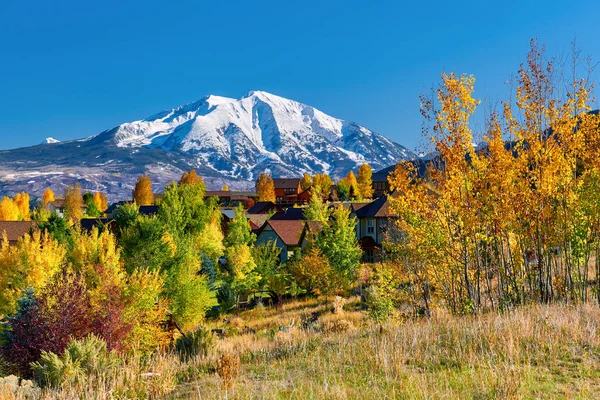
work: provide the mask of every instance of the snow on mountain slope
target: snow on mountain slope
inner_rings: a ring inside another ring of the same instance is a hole
[[[193,164],[210,166],[214,171],[232,178],[253,179],[266,168],[275,174],[326,173],[338,175],[366,162],[377,168],[388,166],[406,158],[415,158],[413,154],[405,148],[362,126],[331,117],[312,107],[262,91],[253,91],[239,100],[216,96],[208,96],[196,102],[163,112],[143,120],[120,125],[113,135],[114,145],[124,148],[148,147],[180,152],[192,156]]]
[[[123,124],[88,138],[59,142],[50,138],[40,145],[12,150],[0,150],[0,193],[5,194],[27,191],[34,195],[41,195],[46,187],[50,187],[58,193],[62,193],[67,184],[80,183],[84,190],[103,190],[113,199],[129,198],[137,176],[144,173],[149,174],[156,186],[157,191],[190,168],[195,168],[212,190],[227,184],[232,188],[249,189],[260,172],[269,171],[275,177],[300,176],[304,173],[329,173],[335,180],[340,178],[363,163],[369,163],[375,171],[393,165],[403,159],[412,159],[417,157],[404,147],[358,124],[332,117],[310,106],[261,91],[253,91],[240,99],[212,96],[208,96],[198,101],[156,114],[145,119]]]

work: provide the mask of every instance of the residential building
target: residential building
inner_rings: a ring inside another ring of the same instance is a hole
[[[0,247],[2,247],[4,242],[4,238],[6,238],[9,246],[13,246],[24,236],[38,229],[36,221],[0,221]]]
[[[301,179],[299,178],[277,178],[273,180],[275,190],[276,202],[278,204],[287,204],[289,205],[298,203],[298,195],[302,192],[301,183],[300,185]]]
[[[364,254],[364,262],[372,262],[376,261],[381,250],[381,246],[389,230],[391,221],[397,217],[390,211],[388,197],[384,196],[378,198],[372,202],[367,204],[361,203],[351,205],[351,215],[357,218],[356,234]]]
[[[295,252],[299,251],[301,247],[303,233],[305,224],[304,221],[298,220],[272,220],[272,219],[265,222],[258,232],[257,235],[256,245],[265,244],[269,242],[274,242],[281,251],[280,256],[281,262],[285,262],[293,256]]]
[[[48,204],[48,209],[53,213],[57,213],[59,216],[64,217],[65,210],[65,206],[66,202],[64,198],[58,198]],[[82,209],[84,215],[86,211],[86,208],[85,203],[82,203]]]

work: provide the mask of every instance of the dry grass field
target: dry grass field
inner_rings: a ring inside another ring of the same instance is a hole
[[[225,337],[219,339],[210,354],[184,361],[170,351],[148,359],[132,358],[124,360],[118,369],[41,393],[41,398],[139,398],[266,399],[531,399],[600,398],[600,309],[594,305],[568,307],[559,305],[524,307],[511,312],[457,318],[439,309],[431,319],[409,320],[394,318],[384,325],[383,332],[366,318],[356,299],[350,299],[341,313],[332,313],[331,301],[310,300],[287,303],[281,310],[255,309],[214,324],[211,328],[224,330]],[[303,317],[321,313],[315,322],[302,324]]]

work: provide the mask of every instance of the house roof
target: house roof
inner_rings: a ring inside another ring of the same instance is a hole
[[[118,207],[122,205],[132,203],[132,201],[120,201],[118,202],[112,203],[108,208],[108,209],[103,212],[107,213],[111,213]]]
[[[304,228],[304,223],[299,220],[268,220],[261,230],[264,230],[266,226],[270,226],[273,230],[279,237],[287,246],[298,246],[300,242],[302,232]]]
[[[272,210],[273,209],[277,209],[278,207],[277,205],[272,202],[257,202],[250,208],[247,211],[248,214],[265,214]]]
[[[389,202],[387,196],[383,196],[364,206],[355,211],[357,218],[381,218],[390,217],[394,216],[389,209]]]
[[[305,226],[307,231],[314,234],[320,233],[323,229],[323,223],[319,221],[306,221]]]
[[[247,214],[248,221],[253,231],[256,231],[260,229],[265,223],[269,215],[265,214]]]
[[[27,234],[33,230],[37,230],[37,225],[35,221],[0,221],[0,245],[5,232],[7,237],[9,244],[15,244],[19,239]]]
[[[298,178],[276,178],[278,179],[273,179],[273,181],[275,189],[297,188],[300,184],[300,179]]]
[[[51,204],[55,207],[57,208],[61,208],[64,207],[66,202],[65,199],[61,198],[59,198],[49,203]]]
[[[305,209],[301,208],[290,207],[284,210],[276,212],[271,218],[271,220],[304,220],[304,210]]]
[[[235,208],[227,207],[221,207],[220,210],[221,214],[230,220],[234,219],[236,214],[236,212]]]
[[[100,225],[107,225],[111,220],[110,220],[106,218],[84,218],[80,220],[80,224],[81,228],[87,231],[91,231],[93,227],[96,227]]]

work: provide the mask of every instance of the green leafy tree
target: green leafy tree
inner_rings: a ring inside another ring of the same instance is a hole
[[[162,270],[172,255],[173,251],[171,243],[166,235],[162,221],[155,216],[141,216],[130,226],[122,231],[120,241],[122,248],[122,255],[126,270],[130,273],[139,269]]]
[[[94,195],[89,192],[87,192],[83,194],[83,200],[86,207],[86,215],[93,218],[101,216],[102,214],[98,208],[98,207],[94,199]]]
[[[303,214],[305,219],[311,221],[318,221],[323,223],[327,222],[330,216],[331,212],[327,205],[319,193],[320,188],[316,187],[311,188],[312,194],[308,206],[304,209]]]
[[[344,181],[340,181],[337,186],[337,193],[339,200],[344,201],[348,201],[350,197],[350,188],[348,184]]]
[[[356,220],[350,217],[350,211],[340,206],[333,210],[331,223],[323,226],[322,234],[317,237],[316,244],[324,255],[329,261],[332,267],[340,276],[347,285],[354,279],[355,271],[359,268],[362,251],[358,243],[356,236]]]
[[[116,213],[115,220],[117,224],[121,231],[125,231],[135,223],[140,215],[139,212],[139,206],[135,203],[126,203],[121,205],[116,209]]]
[[[252,256],[256,265],[255,271],[260,277],[258,283],[258,287],[261,291],[265,289],[270,278],[274,275],[280,272],[281,267],[280,260],[280,254],[281,250],[277,247],[275,242],[268,242],[252,247]]]

